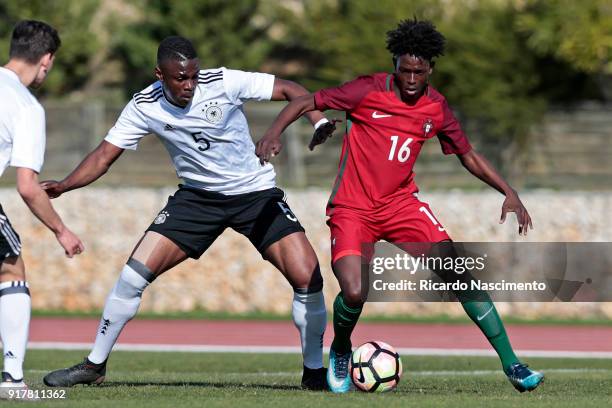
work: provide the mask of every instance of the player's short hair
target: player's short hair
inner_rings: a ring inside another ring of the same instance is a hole
[[[10,45],[9,54],[9,58],[24,60],[31,64],[37,64],[43,56],[49,53],[54,55],[62,43],[57,30],[44,22],[33,20],[25,20],[18,23],[13,30]]]
[[[166,60],[171,60],[182,61],[197,58],[197,53],[190,40],[180,36],[170,36],[161,41],[157,53],[157,61],[158,65]]]
[[[436,28],[430,21],[422,20],[417,20],[415,16],[412,20],[401,20],[396,29],[387,32],[387,48],[392,54],[395,62],[400,56],[407,54],[422,58],[431,62],[435,58],[444,54],[444,50],[446,39]]]

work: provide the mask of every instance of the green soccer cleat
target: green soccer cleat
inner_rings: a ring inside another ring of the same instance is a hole
[[[527,364],[519,363],[513,363],[508,369],[504,369],[504,371],[510,381],[519,392],[531,391],[538,387],[544,381],[544,374],[533,370],[529,369]]]
[[[338,393],[345,393],[349,391],[351,383],[350,378],[348,374],[350,358],[352,353],[350,351],[343,354],[338,354],[332,349],[330,349],[329,362],[329,368],[327,372],[327,381],[331,392]]]

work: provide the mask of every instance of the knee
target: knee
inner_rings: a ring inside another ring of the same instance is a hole
[[[347,285],[347,287],[342,289],[342,296],[345,304],[350,307],[360,307],[364,304],[365,300],[365,296],[362,292],[361,282],[358,283]]]
[[[313,263],[307,263],[304,265],[297,271],[293,275],[292,284],[294,291],[312,293],[321,291],[323,287],[323,281],[318,262]]]
[[[126,299],[139,298],[141,297],[143,292],[146,288],[155,278],[152,272],[143,264],[131,258],[124,267],[113,291],[117,297]]]

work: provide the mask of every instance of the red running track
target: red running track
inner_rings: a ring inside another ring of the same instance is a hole
[[[212,345],[227,346],[299,346],[298,334],[291,321],[223,321],[201,320],[133,320],[127,325],[119,339],[120,344]],[[362,322],[356,327],[352,343],[357,344],[378,338],[400,348],[447,349],[475,349],[490,350],[490,345],[475,325],[469,324],[366,323]],[[595,352],[612,352],[612,327],[508,325],[507,331],[514,348],[520,350]],[[98,319],[50,318],[32,318],[30,332],[30,342],[48,342],[93,343],[98,325]],[[324,343],[330,345],[333,329],[328,327]]]

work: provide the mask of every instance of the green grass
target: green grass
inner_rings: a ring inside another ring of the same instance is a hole
[[[611,399],[612,360],[600,359],[528,359],[531,366],[548,372],[546,382],[534,392],[522,394],[516,392],[500,371],[497,359],[481,357],[427,357],[403,356],[404,374],[398,390],[387,394],[369,394],[357,392],[341,395],[317,392],[306,392],[299,389],[301,359],[298,355],[128,352],[115,352],[109,362],[106,382],[101,386],[78,386],[67,390],[65,400],[46,401],[35,406],[68,407],[134,407],[193,406],[216,407],[332,407],[529,407],[608,407]],[[81,360],[87,354],[82,351],[62,351],[30,350],[26,362],[26,378],[34,389],[43,387],[42,378],[47,371],[71,365]],[[16,403],[3,403],[2,406],[23,406]]]
[[[215,320],[258,320],[291,321],[290,315],[261,312],[238,313],[216,312],[202,310],[196,310],[187,312],[168,312],[164,313],[138,312],[137,319],[168,319],[172,320],[179,319],[200,320],[204,319]],[[380,315],[376,316],[362,316],[359,320],[364,322],[399,323],[439,323],[460,324],[471,323],[470,319],[466,316],[457,317],[445,315],[423,316],[401,315]],[[502,318],[505,324],[561,325],[602,326],[612,326],[612,319],[602,317],[585,319],[571,318],[554,318],[548,317],[532,319],[525,319],[509,316]],[[36,317],[90,318],[100,319],[101,311],[96,310],[90,311],[37,310],[33,310],[32,315]],[[332,321],[330,314],[328,320]]]

